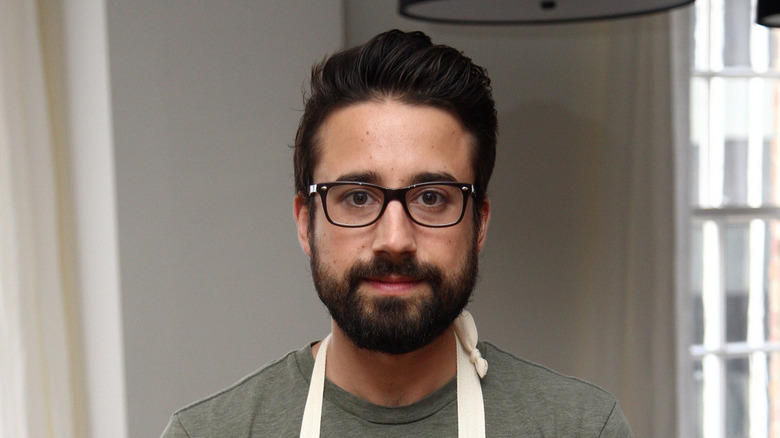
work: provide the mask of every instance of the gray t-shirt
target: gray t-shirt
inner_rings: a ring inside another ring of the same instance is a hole
[[[615,397],[597,387],[574,378],[563,376],[548,369],[517,358],[483,341],[478,347],[489,364],[489,371],[482,381],[487,437],[632,437],[631,431]],[[314,361],[310,345],[266,366],[219,393],[181,409],[173,415],[162,438],[239,437],[298,437]],[[455,379],[419,402],[403,407],[378,406],[355,397],[326,380],[322,412],[321,437],[457,437],[457,403]]]

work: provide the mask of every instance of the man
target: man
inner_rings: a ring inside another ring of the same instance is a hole
[[[163,437],[368,436],[477,436],[620,437],[632,435],[615,398],[598,388],[516,358],[494,346],[477,340],[473,319],[464,310],[476,282],[478,255],[485,241],[490,214],[487,187],[495,160],[497,121],[489,80],[484,71],[451,47],[433,45],[424,33],[392,31],[381,34],[361,46],[337,53],[313,68],[310,93],[296,137],[294,214],[301,246],[310,259],[315,288],[334,319],[330,336],[274,362],[222,392],[178,411],[171,419]]]

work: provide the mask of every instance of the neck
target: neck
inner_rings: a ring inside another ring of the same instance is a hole
[[[384,406],[405,406],[418,401],[431,394],[452,379],[456,373],[456,349],[454,329],[450,328],[429,344],[418,350],[406,354],[396,355],[369,351],[356,347],[334,321],[328,352],[326,375],[331,382],[357,397],[372,403]],[[313,346],[313,353],[316,357],[319,344]]]

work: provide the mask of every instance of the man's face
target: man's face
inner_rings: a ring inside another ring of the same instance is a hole
[[[399,201],[391,201],[378,222],[362,228],[347,228],[335,226],[326,220],[319,197],[311,223],[305,199],[298,197],[295,203],[295,213],[301,245],[310,258],[315,287],[339,328],[360,348],[394,354],[414,351],[436,338],[449,326],[466,304],[476,281],[478,253],[483,244],[489,216],[489,203],[485,203],[479,228],[474,222],[473,199],[469,199],[464,219],[456,225],[444,228],[425,227],[411,222]],[[318,137],[320,157],[314,172],[315,183],[353,180],[397,188],[420,182],[441,181],[474,182],[471,138],[457,118],[446,111],[428,106],[413,106],[390,100],[356,104],[335,111],[323,122]]]

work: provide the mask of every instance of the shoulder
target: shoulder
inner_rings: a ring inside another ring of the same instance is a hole
[[[614,397],[609,393],[595,385],[574,377],[564,375],[541,365],[519,358],[487,342],[481,342],[479,347],[489,364],[489,371],[485,379],[489,377],[494,378],[499,382],[482,382],[486,384],[500,382],[502,387],[509,389],[538,390],[531,393],[538,392],[537,396],[554,399],[563,394],[566,398],[577,397],[583,397],[589,400],[594,399],[607,402],[613,401]]]
[[[629,429],[617,400],[613,395],[597,386],[577,378],[567,376],[540,365],[516,357],[489,343],[481,342],[479,347],[489,364],[488,372],[483,381],[483,388],[487,415],[490,410],[487,405],[492,405],[495,413],[499,411],[504,420],[521,422],[530,429],[546,431],[555,434],[575,433],[579,436],[588,436],[587,431],[592,431],[594,437],[614,427]],[[553,425],[562,429],[548,430]],[[630,430],[627,435],[613,435],[616,436],[630,436]]]
[[[298,359],[310,351],[309,346],[304,349],[289,353],[281,358],[264,366],[230,386],[216,393],[182,408],[174,414],[168,428],[184,431],[190,436],[208,436],[212,433],[236,432],[237,437],[241,432],[247,432],[257,427],[264,428],[263,423],[275,424],[285,419],[278,414],[282,412],[288,417],[297,413],[301,397],[305,400],[309,376],[304,375]],[[280,423],[273,427],[283,427]]]

